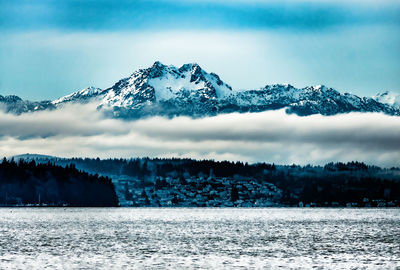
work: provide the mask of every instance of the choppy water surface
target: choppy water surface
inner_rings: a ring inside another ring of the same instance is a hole
[[[400,209],[216,209],[145,209],[121,208],[117,209],[103,208],[98,209],[78,208],[73,209],[53,208],[1,208],[0,213],[0,269],[86,269],[197,268],[240,268],[318,268],[351,269],[358,268],[377,269],[400,268]]]

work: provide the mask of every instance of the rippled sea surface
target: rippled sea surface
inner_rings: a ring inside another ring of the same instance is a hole
[[[274,269],[278,268],[355,269],[400,269],[400,209],[294,209],[288,208],[246,209],[172,208],[166,209],[128,208],[0,208],[0,269],[185,269],[189,268],[212,269]]]

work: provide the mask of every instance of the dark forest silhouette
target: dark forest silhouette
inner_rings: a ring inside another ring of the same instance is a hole
[[[36,163],[34,160],[27,162],[21,159],[17,163],[14,160],[8,161],[5,157],[0,165],[0,205],[38,205],[61,206],[118,206],[118,200],[114,186],[110,178],[91,174],[78,170],[74,164],[69,164],[63,167],[50,162],[44,163]]]

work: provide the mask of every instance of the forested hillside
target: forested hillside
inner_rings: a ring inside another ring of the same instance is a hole
[[[129,159],[106,159],[74,158],[70,159],[50,158],[53,163],[63,166],[73,163],[78,169],[111,177],[116,187],[119,198],[123,205],[150,206],[286,206],[308,205],[317,206],[400,206],[400,168],[382,168],[365,164],[361,162],[337,163],[331,163],[321,166],[278,165],[263,163],[250,164],[241,162],[219,161],[208,160],[143,158]],[[40,162],[47,162],[49,158],[43,157]]]
[[[0,205],[17,205],[24,206],[28,205],[69,206],[118,206],[118,200],[113,183],[110,178],[102,176],[90,174],[86,172],[80,171],[72,164],[67,165],[63,167],[50,162],[46,163],[37,163],[33,160],[27,162],[21,159],[17,162],[4,159],[0,164]]]

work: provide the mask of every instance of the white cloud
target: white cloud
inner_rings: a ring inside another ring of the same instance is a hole
[[[51,112],[39,112],[17,116],[9,114],[0,113],[0,152],[4,157],[24,153],[36,153],[54,155],[64,157],[134,157],[138,156],[163,157],[186,157],[222,160],[239,160],[253,162],[262,161],[283,164],[322,164],[332,161],[347,161],[356,160],[383,166],[400,166],[400,124],[399,117],[389,116],[378,113],[353,113],[327,117],[319,115],[304,117],[286,114],[284,110],[241,114],[236,113],[197,119],[178,117],[171,119],[156,117],[134,121],[126,121],[115,119],[106,119],[92,106],[75,105]]]

